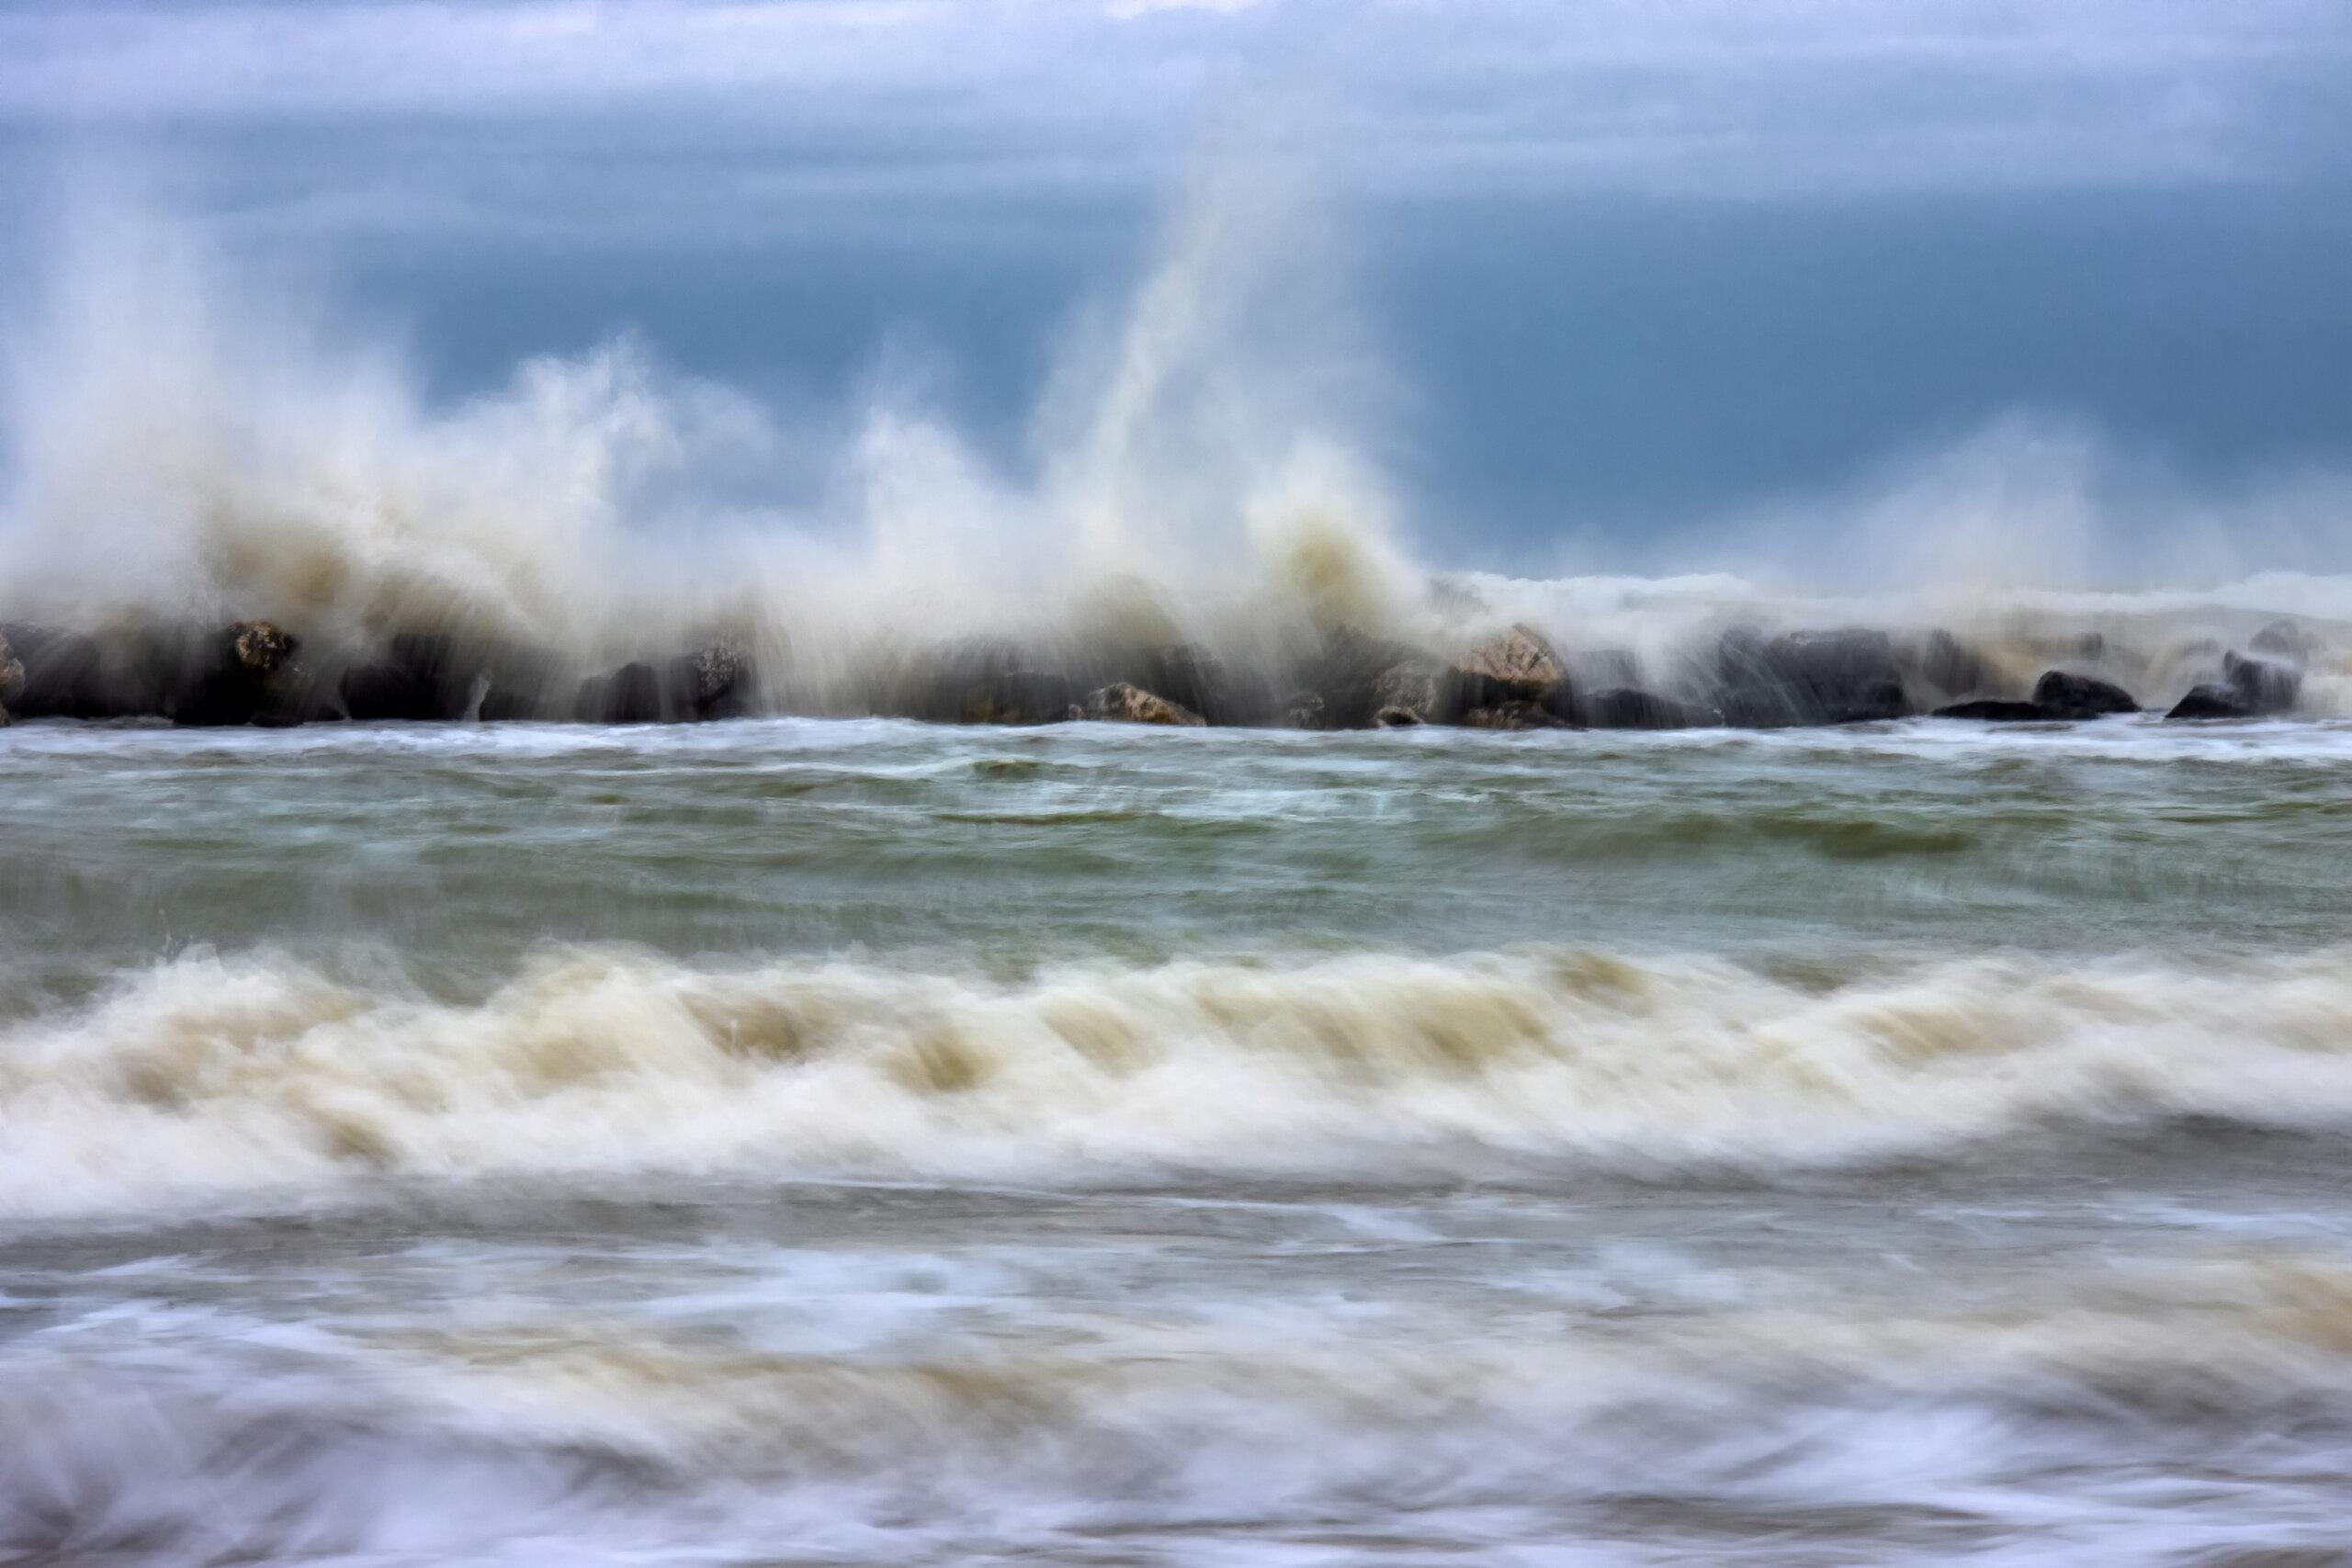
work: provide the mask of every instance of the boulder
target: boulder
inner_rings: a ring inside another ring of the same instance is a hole
[[[116,705],[107,700],[99,644],[86,634],[18,622],[0,627],[0,637],[6,637],[20,673],[16,698],[7,705],[19,718],[93,718],[117,716]]]
[[[1263,724],[1282,712],[1278,691],[1260,672],[1233,669],[1198,644],[1178,643],[1151,649],[1124,659],[1115,679],[1159,695],[1180,707],[1191,710],[1210,726]]]
[[[1284,699],[1282,707],[1282,723],[1286,728],[1309,730],[1323,730],[1331,728],[1327,721],[1324,703],[1320,695],[1311,691],[1299,691]]]
[[[1372,689],[1376,723],[1393,722],[1376,717],[1381,713],[1408,713],[1415,723],[1437,723],[1460,708],[1448,671],[1431,660],[1411,657],[1387,669],[1375,678]]]
[[[1596,693],[1581,700],[1578,705],[1582,722],[1594,728],[1621,729],[1666,729],[1697,728],[1721,722],[1719,717],[1637,688],[1622,687]]]
[[[2165,716],[2167,720],[2209,719],[2241,719],[2255,716],[2255,711],[2235,688],[2227,684],[2208,683],[2193,687]]]
[[[2232,652],[2223,658],[2223,678],[2251,711],[2259,715],[2281,712],[2292,707],[2299,694],[2301,677],[2300,670],[2288,663],[2271,660],[2249,658]]]
[[[26,671],[23,663],[17,659],[5,635],[0,635],[0,710],[18,701],[26,685]]]
[[[932,722],[1004,725],[1032,725],[1062,721],[1074,716],[1076,694],[1071,677],[1060,670],[1044,667],[1022,648],[1003,638],[976,637],[933,649],[916,659],[887,701],[887,710]]]
[[[1464,707],[1476,709],[1511,702],[1542,702],[1567,682],[1567,667],[1551,645],[1536,629],[1516,623],[1476,645],[1453,661],[1453,671]]]
[[[1199,713],[1126,682],[1114,682],[1088,694],[1081,705],[1081,716],[1087,720],[1176,727],[1202,727],[1205,722]]]
[[[1069,678],[1057,671],[1021,669],[1002,671],[978,681],[966,689],[956,720],[962,723],[1022,726],[1061,722],[1073,716],[1076,711]]]
[[[195,726],[290,725],[312,716],[305,701],[307,682],[296,660],[299,639],[266,620],[234,623],[204,640],[193,653],[166,704],[168,715],[180,724]]]
[[[1641,662],[1632,650],[1618,649],[1579,650],[1566,657],[1568,682],[1575,691],[1600,691],[1638,688],[1641,683]]]
[[[730,636],[722,636],[705,647],[671,661],[666,681],[668,712],[682,719],[706,720],[742,716],[756,709],[760,694],[757,664],[747,644]]]
[[[1320,709],[1311,728],[1330,729],[1363,728],[1376,724],[1383,710],[1394,708],[1422,723],[1444,722],[1460,711],[1458,677],[1451,664],[1410,645],[1374,637],[1344,626],[1327,634],[1314,654],[1296,670],[1298,688],[1317,697]],[[1304,706],[1295,699],[1285,706],[1295,712]]]
[[[1948,630],[1938,627],[1927,633],[1908,653],[1909,665],[1921,683],[1936,693],[1948,697],[1964,697],[1995,685],[1998,675],[1980,652]]]
[[[1462,715],[1459,723],[1466,728],[1511,731],[1540,729],[1571,728],[1576,727],[1551,713],[1540,703],[1524,699],[1500,702],[1469,709]]]
[[[1373,727],[1384,728],[1414,728],[1424,724],[1425,720],[1412,708],[1392,705],[1380,708],[1374,716]]]
[[[460,638],[446,633],[402,632],[392,637],[379,659],[354,663],[344,671],[338,687],[343,709],[351,719],[361,721],[454,721],[470,716],[488,694],[477,689],[478,663]]]
[[[573,706],[572,718],[581,724],[629,725],[660,722],[663,716],[661,678],[651,664],[639,661],[626,664],[606,674],[589,677],[581,682]]]
[[[1723,688],[1722,705],[1727,722],[1748,728],[1845,724],[1902,717],[1911,712],[1891,638],[1885,633],[1862,629],[1797,632],[1767,638],[1752,628],[1737,628],[1724,634],[1717,647],[1717,673]]]
[[[2140,712],[2140,706],[2129,693],[2112,683],[2057,670],[2046,671],[2035,685],[2031,702],[2063,717],[2078,718]]]
[[[2247,645],[2252,651],[2285,660],[2299,665],[2308,665],[2324,649],[2324,642],[2318,635],[2291,619],[2282,619],[2269,624],[2255,634]]]

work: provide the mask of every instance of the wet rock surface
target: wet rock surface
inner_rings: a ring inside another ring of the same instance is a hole
[[[1114,682],[1089,693],[1080,705],[1081,716],[1091,721],[1184,728],[1202,727],[1206,722],[1200,715],[1188,708],[1127,682]]]
[[[1721,716],[1636,688],[1623,687],[1596,692],[1579,700],[1578,715],[1587,727],[1601,729],[1641,729],[1662,730],[1706,727],[1722,723]]]
[[[1915,711],[1905,693],[1893,640],[1887,633],[1860,628],[1794,632],[1769,637],[1749,627],[1725,632],[1717,646],[1716,669],[1725,721],[1743,728],[1775,728],[1871,722],[1902,717]]]

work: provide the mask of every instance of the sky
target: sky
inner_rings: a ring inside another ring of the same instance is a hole
[[[331,0],[0,4],[0,201],[21,217],[0,236],[0,263],[28,267],[93,170],[135,169],[142,195],[254,264],[309,267],[352,317],[400,342],[436,394],[455,399],[500,383],[527,355],[582,353],[624,331],[664,363],[797,408],[847,407],[891,367],[914,361],[978,442],[1016,455],[1070,337],[1145,278],[1186,203],[1236,180],[1287,193],[1268,266],[1295,266],[1379,377],[1363,418],[1422,545],[1463,564],[1524,570],[1696,563],[1725,517],[1794,508],[1967,452],[2064,449],[2127,485],[2213,496],[2310,485],[2352,467],[2352,11],[2342,0],[501,0],[477,5]]]

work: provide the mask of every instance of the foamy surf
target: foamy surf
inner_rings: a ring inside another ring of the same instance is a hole
[[[1628,958],[1542,948],[1434,959],[1368,954],[1319,960],[1056,968],[1015,983],[839,961],[709,968],[627,951],[550,952],[479,1000],[453,1003],[393,985],[353,983],[278,954],[192,955],[127,976],[93,1001],[15,1021],[0,1035],[7,1206],[20,1217],[187,1204],[222,1194],[311,1197],[387,1177],[465,1179],[632,1173],[1093,1182],[1184,1173],[1374,1179],[1476,1174],[1565,1161],[1637,1172],[1709,1166],[1759,1170],[1947,1156],[2034,1129],[2132,1130],[2186,1117],[2333,1132],[2352,1119],[2352,992],[2346,950],[2200,964],[2000,958],[1887,964],[1846,976],[1784,978],[1721,959]]]

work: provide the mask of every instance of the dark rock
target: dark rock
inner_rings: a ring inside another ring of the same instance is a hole
[[[1312,728],[1331,729],[1360,728],[1374,726],[1382,710],[1395,708],[1423,723],[1444,723],[1460,711],[1458,674],[1450,664],[1409,645],[1370,637],[1347,626],[1327,634],[1319,649],[1298,670],[1299,685],[1317,697],[1321,709]]]
[[[450,719],[458,716],[443,710],[438,684],[429,677],[388,662],[349,665],[343,672],[337,689],[345,716],[358,721],[404,720],[424,721]]]
[[[1459,723],[1466,728],[1512,731],[1540,729],[1570,728],[1575,727],[1553,714],[1541,702],[1520,700],[1498,703],[1469,709],[1462,715]]]
[[[1293,693],[1283,704],[1282,722],[1287,728],[1310,730],[1323,730],[1330,728],[1326,719],[1325,705],[1320,695],[1311,691]]]
[[[233,624],[207,639],[188,662],[185,681],[166,703],[167,714],[180,724],[195,726],[232,726],[260,723],[277,728],[300,723],[312,716],[302,702],[303,673],[296,662],[299,639],[269,622],[253,621]]]
[[[1995,685],[1997,673],[1977,650],[1943,628],[1929,631],[1912,653],[1912,663],[1921,682],[1934,692],[1951,697],[1963,697]]]
[[[2070,716],[2036,702],[1989,699],[1980,699],[1940,707],[1933,711],[1933,717],[1996,722],[2032,722],[2063,720]]]
[[[2043,673],[2031,694],[2033,702],[2065,717],[2077,718],[2140,712],[2139,705],[2130,694],[2113,683],[2053,669]]]
[[[2292,708],[2300,691],[2301,672],[2291,665],[2269,660],[2246,658],[2233,652],[2224,656],[2223,671],[2225,682],[2235,691],[2251,712],[2268,715]]]
[[[2318,635],[2291,620],[2282,619],[2267,625],[2249,640],[2248,647],[2256,653],[2270,655],[2307,666],[2324,649],[2324,642]]]
[[[1281,712],[1278,691],[1261,672],[1234,670],[1196,644],[1183,643],[1155,648],[1127,659],[1118,678],[1197,714],[1210,726],[1256,725],[1268,722]]]
[[[976,637],[932,649],[914,661],[894,693],[885,696],[886,710],[933,722],[969,724],[1029,725],[1063,721],[1074,716],[1075,686],[1063,671],[1041,667],[1024,649],[1004,638]]]
[[[1088,720],[1176,727],[1203,727],[1204,719],[1190,709],[1126,682],[1114,682],[1089,694],[1081,705],[1081,716]]]
[[[1786,634],[1768,640],[1750,627],[1727,631],[1717,646],[1717,672],[1723,687],[1723,707],[1726,721],[1741,727],[1758,728],[1857,723],[1901,717],[1911,712],[1891,640],[1883,632],[1858,629]]]
[[[464,665],[456,638],[447,635],[409,632],[393,636],[381,660],[353,664],[344,671],[338,687],[343,706],[349,718],[360,721],[451,721],[465,717],[476,700],[470,677],[458,673]]]
[[[116,716],[113,705],[107,700],[98,642],[85,634],[20,623],[0,627],[23,673],[17,699],[9,705],[19,718],[60,717],[83,719]]]
[[[1420,727],[1426,721],[1412,708],[1392,705],[1380,708],[1374,716],[1374,727],[1386,728]]]
[[[1462,706],[1452,672],[1431,660],[1411,657],[1382,672],[1374,682],[1373,697],[1377,713],[1409,713],[1418,723],[1436,723],[1453,716]]]
[[[2107,640],[2103,633],[2095,631],[2034,639],[2029,647],[2045,658],[2095,663],[2105,658],[2108,651]]]
[[[1583,723],[1594,728],[1621,729],[1666,729],[1699,728],[1720,722],[1719,717],[1640,689],[1623,687],[1596,693],[1581,700],[1578,712]]]
[[[720,637],[706,647],[672,661],[667,677],[669,712],[682,719],[707,720],[741,716],[756,710],[760,696],[757,665],[747,645],[733,637]]]
[[[1057,671],[1011,670],[993,674],[967,687],[957,719],[962,723],[1023,726],[1060,722],[1072,717],[1076,712],[1069,678]]]
[[[1621,648],[1577,651],[1566,657],[1569,682],[1577,692],[1638,688],[1641,682],[1641,666],[1634,653]]]
[[[2255,716],[2255,710],[2233,686],[2208,683],[2194,687],[2165,715],[2166,720],[2188,719],[2240,719]]]
[[[22,662],[17,659],[5,635],[0,635],[0,711],[18,701],[26,685],[26,672]]]
[[[444,632],[408,631],[393,636],[380,658],[358,661],[345,670],[339,688],[344,710],[354,719],[449,722],[474,719],[503,721],[570,717],[575,703],[562,660],[547,651],[501,638]]]
[[[590,677],[581,682],[571,715],[576,722],[610,725],[630,725],[660,722],[663,718],[662,685],[659,674],[651,664],[640,661],[626,664],[607,674]]]

